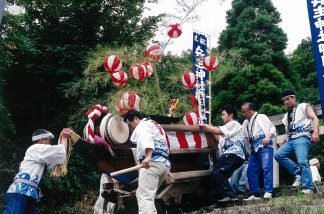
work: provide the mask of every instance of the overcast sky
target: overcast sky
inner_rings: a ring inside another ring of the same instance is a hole
[[[179,38],[171,39],[172,43],[168,45],[165,51],[171,51],[172,53],[179,54],[184,50],[191,49],[192,47],[192,34],[195,29],[210,36],[210,43],[211,47],[216,47],[219,35],[226,27],[226,22],[225,18],[227,9],[228,11],[231,7],[231,0],[222,1],[220,0],[205,0],[202,4],[197,7],[195,12],[199,17],[198,21],[190,23],[184,23],[182,26],[183,33]],[[284,51],[287,53],[291,53],[303,39],[311,36],[308,18],[307,5],[306,0],[271,0],[281,15],[282,21],[279,25],[287,35],[288,39],[287,49]],[[147,14],[167,13],[175,14],[179,14],[175,0],[160,0],[160,4],[147,4],[151,11],[146,11]],[[156,38],[158,41],[167,41],[166,31],[161,29]],[[177,22],[175,18],[173,22]]]

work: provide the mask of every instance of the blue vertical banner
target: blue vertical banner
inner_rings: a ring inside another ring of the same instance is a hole
[[[307,0],[307,3],[309,19],[311,31],[313,48],[313,52],[315,60],[317,73],[318,82],[322,112],[324,108],[324,0]],[[322,114],[322,118],[324,122],[324,114]]]
[[[196,85],[192,90],[192,92],[195,96],[198,102],[198,111],[200,119],[199,123],[207,124],[209,122],[208,120],[208,116],[207,114],[211,112],[209,111],[208,107],[209,105],[207,97],[208,93],[208,88],[207,84],[208,78],[208,73],[207,69],[203,66],[203,60],[207,55],[207,48],[208,50],[207,41],[207,36],[203,34],[194,31],[193,36],[193,51],[192,55],[193,65],[192,71],[196,76],[197,77],[197,81]]]

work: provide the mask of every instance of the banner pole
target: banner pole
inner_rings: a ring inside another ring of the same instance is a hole
[[[324,35],[323,30],[324,32],[324,26],[323,22],[324,18],[324,14],[322,14],[322,9],[324,6],[324,2],[322,1],[316,1],[306,0],[307,2],[309,20],[312,38],[313,52],[314,57],[316,66],[318,83],[319,92],[321,105],[321,108],[324,109],[324,50]],[[322,118],[324,122],[324,114],[322,114]]]

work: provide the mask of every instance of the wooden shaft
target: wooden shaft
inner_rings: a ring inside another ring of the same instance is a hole
[[[139,165],[138,165],[128,168],[114,172],[109,175],[112,177],[113,177],[123,174],[130,172],[132,172],[137,170],[143,167],[143,165],[141,164]]]

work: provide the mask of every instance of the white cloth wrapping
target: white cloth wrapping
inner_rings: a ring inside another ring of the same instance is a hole
[[[321,180],[321,177],[318,171],[318,168],[315,166],[310,166],[310,170],[311,168],[313,182],[319,182],[320,184]]]
[[[100,181],[100,189],[99,196],[95,204],[94,209],[94,214],[113,214],[116,206],[116,204],[111,202],[106,201],[101,195],[101,194],[103,191],[103,184],[108,183],[108,175],[104,173],[102,173]],[[117,182],[116,179],[115,182]]]

